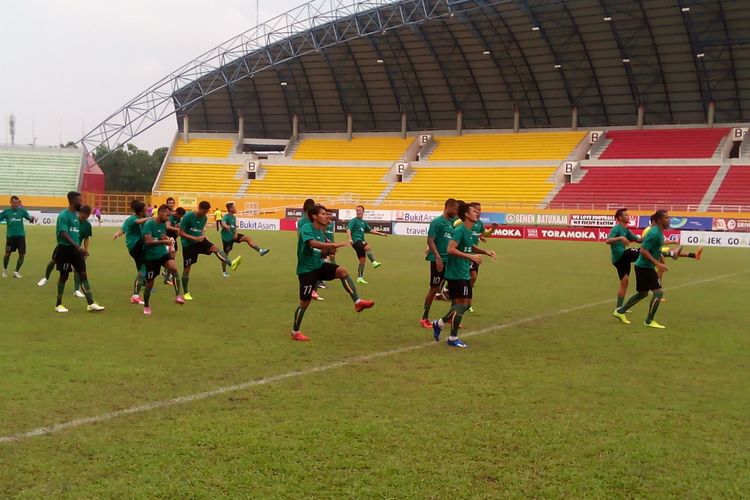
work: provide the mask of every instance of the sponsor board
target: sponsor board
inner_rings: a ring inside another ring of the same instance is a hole
[[[530,239],[556,240],[573,241],[598,241],[599,236],[597,230],[593,228],[562,229],[549,229],[545,228],[527,227],[525,230],[525,238]]]
[[[713,220],[711,229],[714,231],[723,231],[746,232],[750,232],[750,219],[721,218],[714,218]]]
[[[192,210],[196,208],[198,203],[196,197],[188,197],[180,196],[177,201],[179,206],[183,207],[187,210]]]
[[[505,213],[505,224],[514,225],[533,225],[564,226],[568,226],[569,222],[569,216],[566,214],[531,214]]]
[[[516,239],[520,239],[524,238],[524,227],[518,227],[502,226],[500,227],[495,227],[492,232],[489,236],[492,238]]]
[[[569,225],[572,227],[605,227],[610,228],[614,226],[615,222],[614,215],[579,214],[572,214],[570,217],[570,221]],[[638,227],[639,217],[634,215],[629,217],[627,227],[632,228]]]
[[[683,217],[671,216],[670,227],[672,229],[689,230],[704,230],[711,231],[713,220],[711,217]],[[649,226],[650,220],[650,216],[639,216],[638,228],[644,228]]]
[[[291,208],[287,207],[285,210],[285,218],[299,219],[303,217],[303,211],[301,207],[297,208]],[[334,219],[339,219],[339,210],[334,208],[326,207],[328,211],[330,211],[333,215]]]
[[[372,230],[384,233],[389,235],[393,233],[393,222],[376,222],[368,221],[368,223],[372,229]],[[335,232],[342,233],[346,233],[348,224],[347,221],[335,221]]]
[[[393,211],[393,220],[400,222],[424,222],[429,223],[436,217],[442,215],[443,211]]]
[[[237,231],[246,230],[271,231],[277,231],[281,229],[281,223],[279,219],[270,219],[260,218],[256,219],[244,218],[237,218]]]
[[[481,220],[485,225],[496,224],[506,224],[506,213],[487,212],[483,212],[481,216]]]
[[[722,247],[739,248],[746,248],[750,247],[750,233],[731,232],[721,233],[705,231],[693,231],[689,232],[684,232],[682,236],[682,243],[686,245],[693,245]]]
[[[429,229],[429,224],[423,223],[416,223],[398,222],[393,223],[393,235],[412,236],[421,236],[426,237]]]
[[[674,230],[670,229],[663,232],[664,233],[665,241],[671,243],[679,244],[681,241],[681,234],[682,234],[680,230]],[[643,232],[644,228],[639,228],[632,231],[636,236],[641,237]],[[606,235],[603,239],[603,241],[606,241],[607,237]]]
[[[392,211],[388,210],[373,210],[365,209],[363,219],[367,221],[391,221],[393,216]],[[350,220],[356,217],[356,209],[339,209],[337,218],[344,220]]]

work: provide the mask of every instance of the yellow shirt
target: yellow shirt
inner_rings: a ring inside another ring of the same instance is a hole
[[[220,221],[222,218],[222,211],[219,209],[217,209],[214,213],[215,221]]]

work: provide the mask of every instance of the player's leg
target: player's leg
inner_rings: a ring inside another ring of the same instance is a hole
[[[181,289],[178,268],[175,259],[171,257],[165,262],[164,267],[167,273],[170,277],[174,288],[176,297],[175,302],[179,304],[184,304],[184,298],[181,293]]]
[[[157,267],[153,261],[145,261],[146,271],[146,275],[143,302],[144,307],[143,312],[144,315],[151,315],[152,311],[150,305],[150,300],[156,275],[159,273],[160,266]]]
[[[379,268],[382,264],[375,259],[373,254],[372,249],[369,244],[365,242],[364,244],[364,248],[366,255],[366,256],[371,262],[374,268]]]
[[[677,257],[681,257],[690,258],[694,259],[698,261],[701,260],[703,249],[702,247],[698,247],[695,252],[686,252],[682,251],[682,247],[679,252],[678,254],[677,252]]]
[[[660,304],[663,300],[664,293],[662,288],[657,288],[652,291],[652,297],[649,305],[649,309],[645,324],[650,327],[660,329],[665,328],[654,320],[654,319]]]
[[[202,245],[201,253],[210,254],[212,253],[216,255],[223,264],[228,264],[231,269],[235,270],[241,262],[242,256],[239,256],[234,259],[230,261],[228,255],[221,249],[217,246],[211,243],[207,240],[205,240],[198,245]]]
[[[80,280],[80,289],[83,293],[87,301],[89,311],[96,312],[103,310],[105,308],[98,305],[94,300],[92,290],[88,279],[85,259],[80,253],[76,252],[74,259],[74,268]]]
[[[223,241],[223,250],[228,260],[230,253],[233,247],[233,241]],[[222,272],[224,277],[228,277],[230,275],[227,271],[227,260],[222,260],[221,264],[222,268]]]
[[[357,313],[374,306],[374,302],[360,298],[353,280],[345,268],[329,263],[324,263],[321,272],[320,278],[324,281],[331,281],[337,278],[341,281],[343,287],[354,303]]]
[[[69,275],[69,267],[65,267],[64,269],[60,269],[57,289],[56,308],[59,312],[68,312],[62,305],[62,300],[66,283],[68,279]],[[64,266],[69,266],[69,264],[65,263]],[[59,309],[62,308],[62,310]]]
[[[46,285],[50,278],[56,263],[56,256],[58,247],[56,246],[53,251],[51,258],[47,265],[45,269],[45,276],[38,282],[38,286],[42,286]]]
[[[3,261],[3,267],[2,276],[7,278],[7,269],[9,264],[10,258],[12,251],[12,242],[10,238],[6,238],[6,246]]]
[[[271,249],[265,249],[258,246],[250,237],[246,235],[238,234],[236,242],[240,243],[244,242],[251,248],[257,252],[262,256],[268,253]]]
[[[625,304],[616,310],[613,315],[619,319],[624,323],[630,323],[624,315],[626,311],[630,309],[647,297],[648,297],[648,293],[654,281],[658,282],[658,278],[654,269],[647,268],[643,268],[636,266],[636,286],[637,292],[627,300]]]
[[[430,262],[430,281],[429,288],[424,300],[423,310],[423,314],[420,322],[423,327],[427,328],[431,328],[431,323],[429,320],[429,315],[432,304],[435,298],[435,294],[439,291],[443,280],[443,273],[438,271],[435,262]]]
[[[315,283],[318,279],[318,271],[314,271],[298,275],[299,287],[299,304],[295,310],[291,335],[292,340],[301,341],[309,341],[309,337],[305,336],[300,330],[305,313],[310,304]]]
[[[26,241],[25,237],[19,237],[17,241],[17,245],[18,257],[15,268],[14,277],[21,278],[20,272],[19,272],[24,262],[26,253]]]
[[[448,344],[453,347],[468,347],[458,339],[458,333],[464,313],[468,310],[472,295],[470,280],[449,280],[448,283],[452,299],[452,305],[448,312],[441,318],[432,323],[434,340],[439,341],[440,334],[445,325],[451,323],[451,332],[448,340]]]

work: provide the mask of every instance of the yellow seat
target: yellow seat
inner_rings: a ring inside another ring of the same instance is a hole
[[[242,165],[236,164],[232,165],[220,164],[180,163],[169,163],[165,168],[158,190],[162,191],[183,192],[197,192],[236,193],[245,180],[235,178]]]
[[[388,160],[395,161],[402,157],[409,145],[413,142],[413,138],[401,139],[397,137],[357,137],[350,141],[335,139],[321,139],[309,138],[302,141],[294,155],[294,160]]]
[[[587,132],[539,132],[531,133],[468,134],[463,136],[445,137],[436,136],[437,146],[430,156],[428,160],[542,160],[565,159],[585,136]]]
[[[362,199],[374,199],[378,197],[388,184],[384,179],[390,167],[355,167],[333,166],[274,166],[264,165],[264,178],[251,181],[247,191],[248,195],[279,194],[302,196],[312,195],[339,196],[347,194],[355,194]]]

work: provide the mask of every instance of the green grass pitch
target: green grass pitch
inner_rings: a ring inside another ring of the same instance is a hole
[[[84,300],[72,297],[72,279],[66,291],[67,316],[53,313],[56,275],[44,289],[36,286],[53,247],[52,228],[30,227],[23,279],[0,280],[0,436],[9,436],[43,427],[301,370],[302,374],[194,401],[77,426],[49,434],[0,443],[0,497],[323,498],[469,498],[528,497],[742,497],[750,491],[750,408],[748,311],[750,252],[708,248],[702,261],[670,261],[665,279],[666,299],[656,318],[669,329],[655,332],[641,326],[648,306],[638,304],[627,327],[612,318],[617,278],[605,244],[492,240],[484,246],[497,250],[498,262],[483,264],[475,294],[475,312],[464,317],[467,350],[452,350],[417,325],[429,274],[423,258],[424,240],[404,237],[370,238],[381,269],[367,268],[361,296],[377,301],[375,308],[357,315],[339,282],[320,292],[327,300],[311,304],[301,329],[313,339],[307,344],[291,342],[289,332],[297,298],[294,233],[253,233],[253,238],[273,251],[262,258],[245,246],[232,252],[246,259],[236,273],[224,280],[216,257],[201,257],[191,276],[192,303],[176,306],[171,288],[159,284],[152,300],[152,318],[128,302],[134,272],[122,240],[110,241],[114,228],[95,228],[88,272],[96,301],[108,308],[100,314],[86,313]],[[356,272],[354,251],[341,249],[338,262]],[[448,305],[436,301],[432,317],[442,314]],[[402,348],[401,352],[366,357]]]

